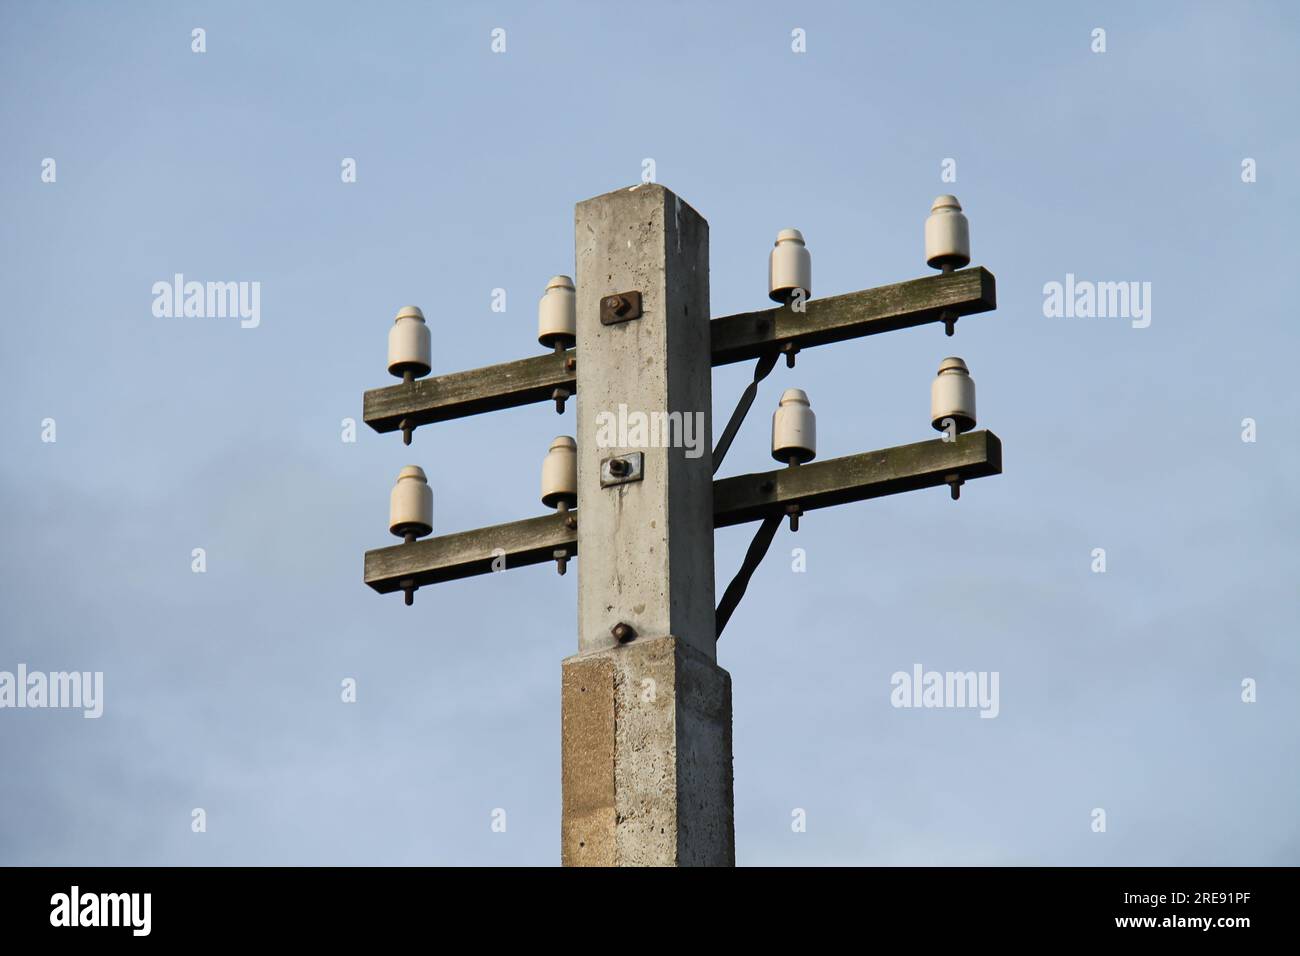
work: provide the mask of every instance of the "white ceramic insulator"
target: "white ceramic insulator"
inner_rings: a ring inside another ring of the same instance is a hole
[[[411,530],[418,538],[431,533],[433,526],[433,497],[424,470],[417,466],[406,466],[401,469],[390,497],[390,531],[399,537]]]
[[[800,231],[796,229],[785,229],[780,231],[769,257],[769,297],[775,301],[786,302],[793,296],[793,289],[803,289],[805,298],[811,298],[811,257]]]
[[[785,464],[793,457],[800,463],[812,460],[816,453],[816,420],[804,390],[791,388],[785,391],[773,416],[772,427],[772,457]]]
[[[945,264],[959,269],[970,263],[969,223],[956,196],[944,195],[936,198],[925,224],[925,250],[927,264],[935,268],[942,268]]]
[[[976,407],[975,384],[964,361],[956,356],[943,359],[931,390],[931,412],[932,426],[939,431],[946,431],[944,420],[951,418],[954,422],[956,431],[960,433],[974,429],[976,422]]]
[[[572,508],[577,502],[577,468],[576,445],[574,438],[567,436],[559,436],[553,441],[543,462],[541,477],[542,503],[548,507],[554,508],[562,502]]]
[[[388,346],[388,370],[395,376],[402,377],[404,372],[410,370],[417,378],[429,373],[431,366],[431,342],[430,333],[421,310],[414,306],[407,306],[400,310],[389,333]]]
[[[538,312],[538,342],[551,349],[558,341],[567,348],[573,345],[576,339],[576,294],[573,280],[567,276],[560,275],[551,278],[539,303]]]

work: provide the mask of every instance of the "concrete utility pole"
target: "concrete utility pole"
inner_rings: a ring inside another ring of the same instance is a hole
[[[562,728],[563,786],[562,858],[565,864],[734,864],[730,677],[715,663],[712,480],[710,455],[687,458],[686,448],[601,449],[595,440],[597,415],[620,408],[702,414],[710,437],[711,391],[707,223],[697,212],[659,185],[610,193],[578,204],[576,219],[578,402],[579,582],[579,654],[563,664]],[[640,294],[640,312],[609,323],[609,294]],[[609,463],[628,459],[642,477],[610,485]]]
[[[383,594],[495,570],[580,555],[578,653],[562,662],[562,858],[564,865],[733,865],[734,861],[731,683],[716,659],[716,641],[783,517],[835,504],[946,484],[955,492],[964,480],[1001,473],[1000,441],[989,432],[976,432],[715,482],[713,478],[711,367],[755,358],[759,368],[715,453],[720,463],[763,378],[781,354],[855,337],[957,318],[995,308],[994,277],[979,266],[858,293],[710,320],[708,225],[696,211],[660,185],[645,184],[582,201],[576,210],[576,348],[487,368],[418,380],[365,393],[364,418],[377,432],[410,431],[423,424],[577,394],[577,510],[432,538],[366,552],[365,582]],[[692,459],[684,447],[598,447],[597,419],[622,407],[635,411],[703,415],[705,453]],[[715,610],[713,529],[749,521],[763,522],[740,572]]]

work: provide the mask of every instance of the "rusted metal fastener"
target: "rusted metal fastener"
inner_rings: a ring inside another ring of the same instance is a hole
[[[637,451],[609,457],[600,462],[600,487],[605,488],[617,487],[632,482],[642,481],[644,474],[644,452]]]
[[[557,573],[562,576],[566,573],[568,556],[566,549],[561,548],[554,550],[553,554],[557,567]]]
[[[552,398],[555,402],[557,414],[564,414],[566,400],[572,395],[565,389],[557,388],[553,390]]]
[[[576,368],[576,356],[569,356],[564,362],[566,371],[574,371]]]
[[[636,637],[636,632],[632,626],[623,622],[618,622],[611,630],[612,635],[620,643],[627,643]]]
[[[960,494],[960,487],[964,483],[964,479],[958,474],[945,475],[945,481],[949,484],[952,500],[959,500]]]
[[[615,324],[636,319],[642,316],[642,297],[639,290],[633,290],[622,293],[616,293],[603,297],[600,301],[600,320],[603,325]]]
[[[796,354],[800,351],[798,346],[793,342],[786,342],[783,346],[781,350],[785,355],[788,368],[794,368],[796,363]]]

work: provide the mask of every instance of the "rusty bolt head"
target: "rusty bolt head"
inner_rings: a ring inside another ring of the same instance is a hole
[[[616,458],[609,461],[609,468],[610,474],[616,477],[623,477],[630,473],[630,465],[628,461],[624,459]]]
[[[619,643],[625,643],[633,639],[636,635],[635,630],[629,625],[623,622],[620,622],[611,629],[611,633]]]
[[[616,295],[606,298],[606,307],[615,314],[621,316],[627,313],[629,306],[627,299],[621,295]]]

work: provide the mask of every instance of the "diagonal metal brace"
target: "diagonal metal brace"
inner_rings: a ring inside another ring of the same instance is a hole
[[[759,383],[768,376],[773,369],[780,353],[772,352],[760,358],[756,364],[752,381],[746,388],[713,452],[713,475],[717,473],[725,456],[756,397]]]
[[[783,519],[780,514],[763,519],[747,551],[741,567],[728,586],[716,611],[715,619],[716,625],[715,640],[720,639],[722,632],[746,591],[752,575],[765,556]]]

